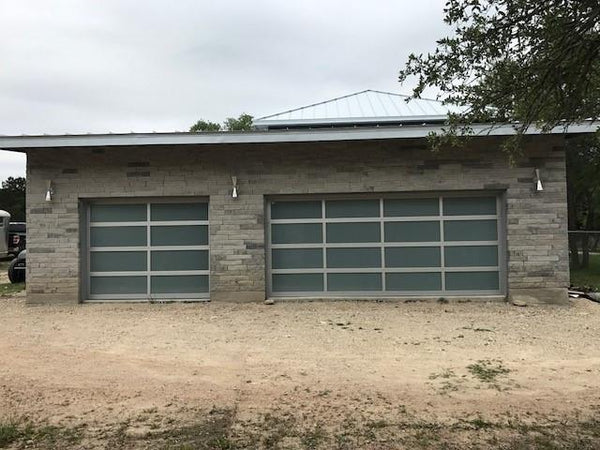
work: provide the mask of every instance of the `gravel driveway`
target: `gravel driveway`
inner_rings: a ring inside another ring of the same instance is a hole
[[[600,305],[584,300],[572,301],[569,307],[545,306],[520,308],[501,303],[417,303],[335,302],[256,304],[103,304],[71,306],[25,306],[22,299],[0,298],[0,416],[27,416],[33,420],[64,424],[89,423],[102,424],[131,419],[147,411],[176,420],[192,412],[217,407],[235,408],[238,417],[249,418],[273,410],[296,412],[327,422],[357,411],[380,419],[404,411],[424,420],[452,421],[459,417],[483,417],[490,420],[510,414],[556,416],[593,414],[600,405]]]

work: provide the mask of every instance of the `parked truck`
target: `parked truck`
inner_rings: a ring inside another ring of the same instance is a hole
[[[10,222],[9,225],[8,249],[8,253],[16,257],[18,254],[26,248],[26,223],[22,222]]]

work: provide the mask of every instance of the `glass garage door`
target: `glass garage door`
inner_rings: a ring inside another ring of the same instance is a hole
[[[89,300],[132,299],[197,299],[208,298],[209,288],[208,207],[207,202],[173,203],[149,202],[151,203],[91,204],[88,210],[88,296]]]
[[[499,294],[503,291],[501,239],[499,222],[500,202],[496,195],[488,195],[463,197],[439,196],[424,198],[383,198],[343,200],[277,200],[269,203],[269,294],[275,296],[349,295],[360,296],[392,295],[448,295]]]

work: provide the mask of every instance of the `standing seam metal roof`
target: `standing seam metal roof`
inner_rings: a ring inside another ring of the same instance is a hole
[[[274,126],[313,125],[326,125],[336,123],[360,123],[417,121],[421,120],[436,121],[445,120],[449,111],[458,111],[458,108],[444,105],[440,101],[422,98],[408,100],[410,96],[374,90],[365,90],[351,94],[266,116],[253,120],[256,127]]]

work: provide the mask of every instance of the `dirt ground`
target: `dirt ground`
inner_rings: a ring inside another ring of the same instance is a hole
[[[0,420],[19,420],[68,427],[86,427],[95,438],[78,444],[90,448],[102,447],[102,439],[118,427],[123,436],[140,436],[217,411],[234,411],[236,424],[264,422],[265,417],[293,417],[305,427],[337,427],[351,419],[364,424],[419,423],[423,424],[490,423],[554,423],[585,421],[598,415],[600,404],[600,304],[576,299],[568,306],[542,306],[521,308],[502,303],[279,302],[272,306],[257,304],[97,304],[70,306],[25,306],[23,297],[0,299]],[[296,442],[298,447],[319,448],[320,433],[313,442],[305,436]],[[366,440],[360,448],[389,448]],[[137,447],[121,439],[123,447]],[[214,444],[213,448],[233,448]]]

